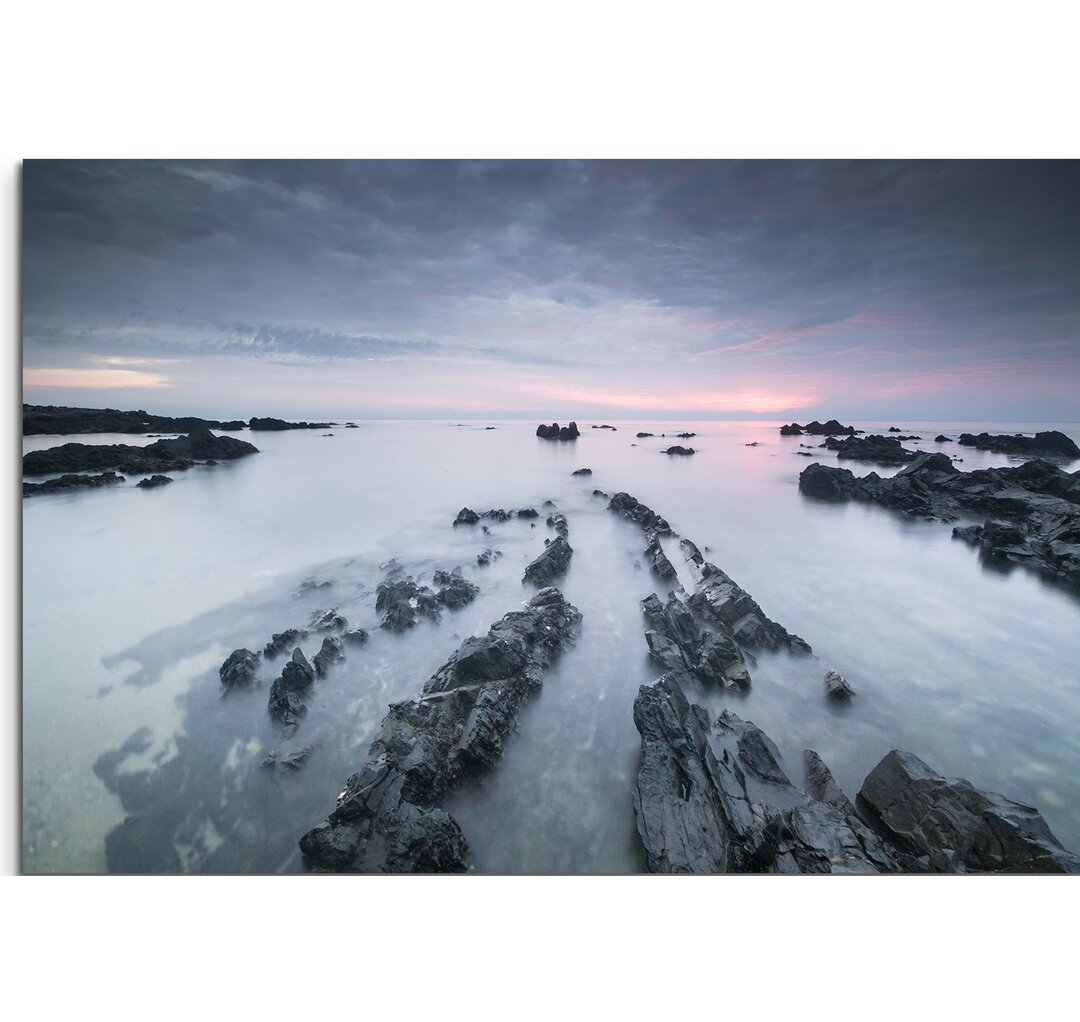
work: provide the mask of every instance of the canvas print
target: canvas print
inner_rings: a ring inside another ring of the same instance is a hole
[[[22,169],[22,870],[28,873],[931,874],[1080,872],[1080,164],[1070,161],[173,160],[27,160]]]

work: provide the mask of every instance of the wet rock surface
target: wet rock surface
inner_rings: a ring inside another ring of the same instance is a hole
[[[1080,873],[1080,861],[1059,844],[1036,809],[976,789],[966,781],[943,779],[911,753],[892,750],[868,775],[854,805],[836,783],[824,762],[810,749],[804,755],[805,787],[800,791],[787,776],[775,745],[758,727],[726,709],[711,724],[704,708],[690,704],[677,681],[667,674],[652,685],[642,686],[634,705],[634,718],[643,746],[633,804],[647,870],[654,872],[721,873],[1007,872]]]
[[[308,709],[302,697],[312,686],[316,678],[315,670],[301,650],[298,646],[283,668],[281,675],[272,683],[268,703],[268,712],[283,725],[285,736],[293,734]]]
[[[280,655],[308,637],[308,631],[303,629],[287,629],[281,633],[274,633],[270,642],[267,643],[264,649],[264,654],[268,659]]]
[[[842,703],[850,702],[854,692],[847,681],[837,671],[831,670],[826,673],[824,680],[824,686],[826,695],[835,702]]]
[[[345,660],[344,648],[342,639],[335,636],[326,636],[318,653],[314,656],[312,665],[318,678],[324,678],[331,667]]]
[[[893,477],[884,479],[873,473],[857,478],[849,470],[816,464],[808,466],[799,477],[800,490],[807,496],[829,500],[854,500],[872,502],[895,511],[950,523],[963,515],[990,515],[985,525],[957,528],[955,537],[980,544],[987,556],[1022,564],[1071,586],[1080,585],[1080,472],[1068,473],[1048,462],[1035,460],[1013,468],[980,469],[969,472],[959,471],[943,453],[922,453]]]
[[[581,615],[555,588],[538,591],[521,611],[511,612],[493,624],[486,635],[466,640],[452,657],[430,677],[417,699],[392,705],[370,747],[368,762],[349,779],[326,823],[306,833],[299,843],[309,869],[320,871],[397,872],[464,872],[468,867],[468,845],[459,825],[437,804],[447,792],[469,776],[493,765],[501,756],[522,703],[541,688],[543,675],[556,654],[575,639]]]
[[[882,759],[864,781],[855,802],[865,817],[899,848],[905,868],[941,872],[1080,873],[1080,859],[1062,847],[1036,809],[978,789],[964,779],[944,779],[912,753],[894,750]]]
[[[108,471],[95,476],[80,474],[66,474],[58,478],[39,483],[30,483],[24,481],[22,485],[24,497],[67,491],[74,489],[96,488],[125,482],[125,477],[114,472]]]
[[[1059,431],[1046,431],[1037,433],[1032,437],[1017,435],[994,435],[984,432],[977,435],[966,433],[961,434],[958,444],[992,452],[1044,458],[1049,457],[1069,459],[1080,459],[1080,447],[1070,438]]]
[[[139,481],[136,485],[139,488],[154,488],[172,483],[174,480],[170,477],[160,474],[156,474]]]
[[[524,572],[523,581],[542,587],[550,586],[553,582],[564,575],[568,569],[573,553],[573,549],[564,535],[559,535],[545,547],[544,551],[527,566]]]
[[[123,444],[105,445],[70,443],[45,450],[28,452],[23,458],[23,472],[27,475],[91,471],[110,469],[131,474],[150,473],[185,469],[208,459],[231,460],[259,452],[254,445],[232,437],[220,437],[201,427],[175,439],[162,439],[144,447]]]
[[[457,568],[454,572],[436,571],[433,577],[433,583],[438,589],[436,596],[437,601],[444,606],[453,609],[462,607],[472,602],[480,592],[479,586],[465,579]]]

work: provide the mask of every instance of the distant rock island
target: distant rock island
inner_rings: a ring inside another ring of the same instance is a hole
[[[1059,431],[1037,432],[1033,438],[1020,435],[992,435],[985,432],[975,435],[967,433],[961,434],[958,444],[997,453],[1019,454],[1044,457],[1080,458],[1080,449],[1074,441]]]
[[[537,427],[536,436],[542,438],[547,439],[570,440],[577,439],[580,435],[576,421],[571,421],[568,426],[560,428],[559,424],[555,422],[550,425],[541,424]]]
[[[851,436],[864,432],[849,426],[844,426],[835,419],[831,419],[824,424],[815,420],[805,425],[793,423],[779,427],[781,435],[847,435]]]

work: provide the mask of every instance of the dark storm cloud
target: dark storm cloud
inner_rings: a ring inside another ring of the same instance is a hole
[[[493,162],[119,161],[113,162],[29,162],[24,170],[24,317],[26,362],[56,347],[118,355],[166,350],[275,357],[414,360],[471,357],[513,366],[653,365],[670,360],[721,358],[735,372],[772,372],[778,352],[807,356],[806,372],[875,366],[905,348],[927,373],[988,359],[1079,368],[1080,171],[1076,162]]]

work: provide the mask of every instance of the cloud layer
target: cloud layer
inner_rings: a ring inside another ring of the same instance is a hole
[[[28,400],[74,400],[79,381],[122,370],[147,375],[155,409],[218,414],[454,415],[821,414],[1080,419],[1080,205],[1076,162],[399,162],[28,162],[24,167],[24,357]]]

